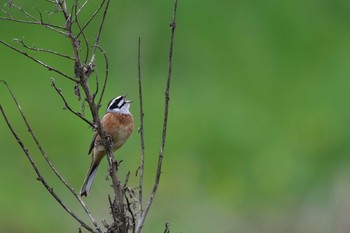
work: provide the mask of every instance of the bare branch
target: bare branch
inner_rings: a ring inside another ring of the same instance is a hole
[[[74,60],[74,58],[70,56],[64,54],[58,53],[58,52],[47,49],[39,48],[28,46],[28,45],[24,43],[24,41],[20,39],[14,38],[13,40],[17,42],[23,46],[25,48],[33,51],[40,52],[44,52],[49,53],[65,58],[72,60]]]
[[[143,105],[142,92],[141,71],[140,52],[141,48],[141,40],[139,36],[138,43],[138,80],[139,92],[140,112],[140,126],[138,132],[140,133],[141,147],[141,163],[140,167],[139,188],[139,215],[142,216],[143,212],[143,185],[144,165],[144,152],[145,148],[144,139],[144,124],[143,117],[144,119]]]
[[[0,82],[3,82],[10,94],[21,115],[23,120],[27,127],[27,128],[36,144],[37,147],[44,158],[49,165],[52,170],[59,179],[77,199],[87,214],[90,218],[92,222],[95,226],[99,233],[101,231],[99,228],[95,219],[85,204],[80,197],[74,190],[66,181],[58,171],[48,157],[44,150],[39,141],[35,135],[33,130],[30,125],[16,98],[6,82],[2,80],[0,80]]]
[[[35,163],[32,158],[28,150],[18,136],[9,122],[7,117],[1,105],[0,106],[0,110],[7,124],[13,135],[21,147],[23,151],[26,155],[37,175],[39,180],[49,192],[63,208],[67,212],[77,221],[78,221],[80,225],[90,232],[96,232],[91,228],[84,222],[71,210],[67,207],[54,191],[48,184],[41,174]]]
[[[0,43],[8,47],[25,56],[37,63],[46,68],[50,71],[53,71],[63,76],[72,81],[76,82],[78,80],[76,80],[68,75],[64,73],[59,70],[48,65],[35,58],[27,53],[1,40],[0,39]]]
[[[8,127],[18,143],[21,147],[23,151],[26,155],[36,173],[38,177],[37,179],[41,182],[44,186],[55,199],[63,208],[68,213],[83,227],[90,232],[94,233],[97,231],[95,231],[91,228],[84,222],[71,210],[70,210],[58,196],[54,191],[52,187],[50,187],[44,178],[41,174],[30,154],[29,151],[23,143],[17,134],[14,130],[7,117],[1,105],[0,106],[0,110],[3,116]],[[17,107],[20,108],[20,106]]]
[[[119,179],[118,172],[118,162],[115,160],[112,148],[112,141],[110,137],[104,131],[101,124],[98,114],[98,109],[93,99],[93,95],[92,95],[88,85],[86,77],[81,77],[81,86],[83,89],[93,117],[93,120],[97,125],[96,129],[102,140],[102,143],[105,149],[106,155],[110,170],[110,176],[112,179],[113,189],[116,196],[116,208],[118,209],[119,217],[121,224],[118,228],[121,229],[121,232],[127,232],[126,226],[125,213],[123,202],[123,192],[124,194],[123,188]]]
[[[173,48],[176,23],[177,0],[175,0],[174,6],[173,17],[172,21],[170,25],[171,31],[170,43],[169,56],[168,70],[168,74],[165,92],[165,102],[164,113],[163,126],[162,139],[160,151],[158,159],[157,171],[156,176],[155,182],[150,196],[146,205],[144,211],[142,215],[139,219],[136,230],[136,233],[140,232],[143,226],[143,224],[150,208],[157,191],[160,179],[161,173],[163,156],[164,152],[166,137],[168,117],[169,103],[170,84],[172,75]]]

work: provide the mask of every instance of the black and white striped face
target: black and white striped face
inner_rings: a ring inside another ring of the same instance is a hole
[[[119,96],[115,98],[110,101],[107,108],[107,112],[111,112],[126,113],[130,113],[129,111],[130,103],[133,102],[126,99],[126,95],[123,96]]]

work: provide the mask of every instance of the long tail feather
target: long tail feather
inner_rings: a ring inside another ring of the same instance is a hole
[[[89,193],[91,189],[92,184],[98,169],[99,166],[100,165],[93,162],[91,165],[86,177],[83,185],[81,189],[80,194],[82,196],[87,196]]]

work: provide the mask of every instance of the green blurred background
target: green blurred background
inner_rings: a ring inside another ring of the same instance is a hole
[[[349,96],[350,80],[350,2],[343,0],[303,0],[267,1],[249,0],[219,1],[179,0],[168,132],[161,184],[143,231],[147,233],[163,231],[165,222],[171,222],[171,232],[267,232],[271,233],[290,232],[349,232],[350,200],[350,119]],[[169,25],[172,15],[173,1],[112,1],[100,43],[108,53],[110,78],[105,97],[103,109],[112,97],[126,93],[135,101],[131,110],[139,127],[139,111],[137,89],[137,40],[140,35],[142,42],[142,73],[144,88],[146,163],[145,175],[146,195],[150,192],[154,179],[161,134],[169,41]],[[74,96],[72,83],[45,69],[4,46],[0,46],[1,62],[1,78],[7,81],[12,88],[45,150],[55,165],[75,190],[79,190],[90,162],[87,151],[92,135],[88,126],[67,111],[62,111],[63,103],[50,85],[50,78],[54,77],[58,85],[77,110],[81,106]],[[0,168],[0,232],[12,233],[77,232],[78,224],[64,211],[35,178],[35,173],[2,119],[0,123],[0,146],[2,150]],[[5,88],[0,86],[0,101],[15,128],[29,149],[49,183],[71,208],[80,215],[85,216],[79,205],[52,173],[39,154]],[[12,43],[11,38],[23,38],[29,44],[71,54],[68,40],[46,29],[0,20],[0,39]],[[99,221],[105,219],[109,220],[107,194],[112,192],[106,179],[107,164],[103,162],[91,193],[85,200]],[[123,178],[129,169],[134,174],[140,162],[140,142],[136,130],[128,143],[115,155],[122,160],[121,173]],[[42,53],[40,59],[71,74],[73,64]],[[43,11],[53,9],[44,1],[22,1],[17,2],[35,14],[34,5]],[[88,28],[87,35],[91,43],[96,33],[97,23]],[[97,71],[101,78],[104,73],[103,59],[99,55]],[[81,20],[91,13],[97,2],[91,2]],[[132,174],[129,185],[136,186],[139,179]],[[59,22],[60,16],[52,15],[53,22]]]

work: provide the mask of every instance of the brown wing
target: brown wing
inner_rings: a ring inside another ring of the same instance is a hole
[[[90,146],[88,153],[89,155],[91,153],[93,148],[94,148],[95,140],[98,134],[96,133],[93,138],[91,143]]]

